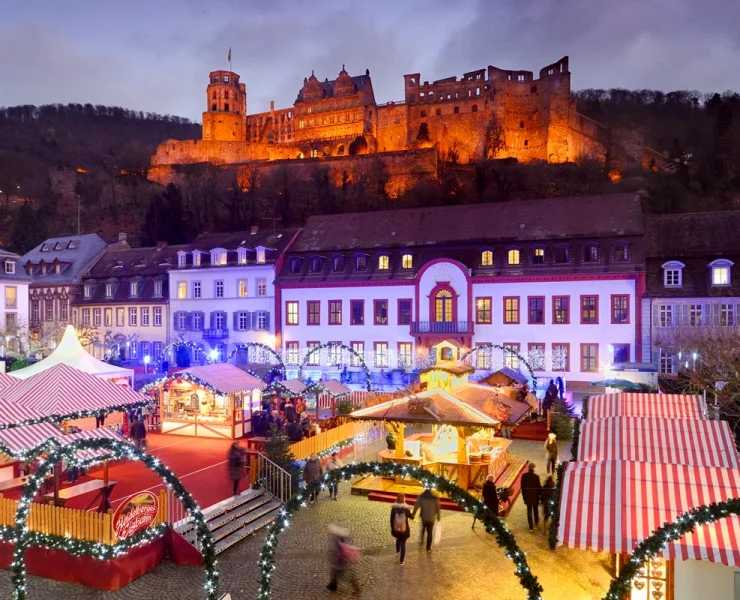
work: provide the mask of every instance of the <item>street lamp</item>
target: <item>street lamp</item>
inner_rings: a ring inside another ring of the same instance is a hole
[[[218,356],[218,351],[215,349],[214,349],[209,352],[209,357],[211,360],[211,362],[215,363]]]
[[[148,355],[146,355],[143,360],[144,360],[145,368],[145,374],[147,373],[148,365],[151,359],[152,358]]]

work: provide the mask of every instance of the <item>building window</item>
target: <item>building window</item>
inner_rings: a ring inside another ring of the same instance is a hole
[[[291,259],[290,264],[290,273],[295,274],[297,274],[301,272],[301,267],[302,267],[300,258],[295,258],[295,257]]]
[[[178,299],[186,299],[187,297],[187,283],[184,281],[180,281],[182,282],[178,282],[178,286],[177,287],[178,291],[177,295]]]
[[[662,265],[664,276],[664,287],[682,287],[682,269],[686,266],[682,263],[677,261],[670,261]]]
[[[163,312],[161,307],[155,307],[154,309],[153,316],[154,326],[162,326],[162,316]]]
[[[546,345],[543,343],[530,343],[528,346],[528,361],[533,371],[545,371],[545,359]]]
[[[266,279],[262,278],[258,278],[260,279],[257,279],[257,296],[260,297],[266,297],[267,293],[266,292]]]
[[[107,327],[112,327],[113,325],[113,309],[109,308],[106,308],[104,312],[104,326]]]
[[[350,300],[350,310],[351,314],[350,323],[352,325],[364,325],[364,300]]]
[[[552,371],[570,371],[569,354],[570,344],[554,343],[552,346]]]
[[[11,261],[5,261],[4,265],[4,269],[6,274],[14,274],[15,272],[15,262]]]
[[[85,299],[89,299],[91,296],[92,290],[92,286],[89,284],[85,284],[83,288],[84,296]]]
[[[116,311],[116,326],[119,327],[124,327],[125,325],[125,309],[123,308],[117,308]]]
[[[493,252],[489,250],[486,250],[481,253],[481,266],[493,266]]]
[[[630,359],[630,344],[613,344],[612,346],[613,350],[612,363],[617,364],[629,363]]]
[[[90,309],[83,309],[82,312],[82,323],[83,327],[89,327],[91,323],[90,322]]]
[[[94,309],[93,310],[93,326],[96,327],[100,327],[101,325],[101,320],[102,316],[100,308],[96,308]]]
[[[405,269],[412,269],[413,267],[413,255],[411,254],[406,254],[402,255],[402,268]]]
[[[318,366],[320,364],[321,352],[320,350],[316,350],[320,347],[320,342],[316,341],[309,341],[306,345],[306,354],[304,358],[306,365],[314,366]]]
[[[614,262],[625,262],[629,260],[629,245],[626,243],[617,243],[614,247]]]
[[[238,264],[242,265],[246,265],[247,263],[247,259],[246,248],[240,246],[237,250],[237,260]]]
[[[725,259],[718,259],[709,264],[711,271],[711,281],[713,286],[729,286],[731,282],[731,268],[734,263]]]
[[[528,297],[528,324],[544,324],[545,320],[544,315],[544,311],[545,297],[541,296],[537,297]]]
[[[359,256],[357,256],[355,260],[356,264],[356,270],[359,271],[365,271],[367,268],[367,256],[363,255]]]
[[[138,357],[138,344],[135,340],[129,344],[127,342],[129,356],[128,357],[129,359],[136,360]]]
[[[520,265],[520,249],[509,249],[507,253],[507,265]]]
[[[17,308],[17,288],[14,286],[6,286],[4,294],[5,294],[5,308]]]
[[[332,269],[334,272],[338,272],[343,270],[344,268],[344,258],[341,256],[334,256],[332,262]]]
[[[476,299],[476,323],[481,324],[492,324],[492,297],[480,297]]]
[[[398,343],[398,359],[397,363],[398,368],[404,369],[408,369],[412,368],[413,364],[413,356],[412,343],[408,342]]]
[[[350,366],[355,367],[361,366],[361,361],[358,355],[364,360],[364,355],[365,351],[364,346],[364,342],[351,342],[350,346],[355,353],[350,353]]]
[[[199,281],[194,281],[192,284],[192,297],[195,298],[201,298],[202,296],[202,289],[201,282]]]
[[[320,325],[320,301],[307,301],[307,325]]]
[[[318,257],[315,257],[311,258],[311,272],[314,273],[318,273],[322,271],[322,258]]]
[[[219,280],[215,281],[215,297],[218,298],[223,298],[224,296],[224,281],[222,280]]]
[[[374,325],[388,325],[388,300],[374,300]]]
[[[504,307],[504,324],[518,324],[520,320],[519,317],[519,297],[506,297],[503,299]]]
[[[554,251],[553,260],[555,264],[565,264],[569,263],[570,259],[570,250],[568,246],[564,245],[560,245],[555,247]]]
[[[569,296],[555,296],[553,299],[553,324],[569,324]]]
[[[519,370],[519,360],[520,358],[518,354],[520,349],[520,343],[504,343],[503,346],[505,348],[503,357],[504,366],[515,370]]]
[[[599,321],[598,316],[598,296],[581,296],[581,324],[598,324]]]
[[[257,314],[257,318],[256,325],[255,329],[257,330],[264,331],[268,329],[268,312],[264,311],[259,311],[255,314]]]
[[[412,321],[412,299],[398,299],[398,325],[410,325]]]
[[[702,315],[702,306],[699,304],[688,304],[689,326],[702,326],[703,322]]]
[[[129,326],[133,327],[137,326],[138,316],[138,311],[136,307],[131,307],[129,310]]]
[[[590,244],[583,248],[583,263],[596,263],[599,259],[599,255],[598,246],[594,244]]]
[[[336,366],[341,366],[343,361],[342,360],[342,352],[343,352],[340,341],[332,341],[328,347],[329,357],[329,365]]]
[[[581,372],[598,372],[598,344],[581,344]]]
[[[53,321],[53,304],[54,304],[52,299],[46,299],[44,304],[45,306],[45,320],[48,321]]]
[[[387,255],[382,255],[378,257],[378,269],[381,270],[388,270],[389,268],[389,256]]]
[[[487,343],[477,343],[476,346],[478,349],[475,354],[476,356],[476,369],[487,370],[492,370],[492,349],[490,346],[482,347]]]
[[[256,260],[257,264],[264,264],[266,261],[266,249],[264,248],[257,248],[256,253]]]
[[[377,368],[388,368],[388,342],[374,342],[374,366]]]
[[[291,365],[295,365],[299,364],[299,343],[296,341],[291,341],[285,343],[286,355],[286,363]]]
[[[185,267],[186,265],[186,254],[183,252],[178,252],[178,267]]]
[[[673,305],[667,304],[660,304],[658,312],[658,327],[673,327]]]
[[[154,291],[153,293],[154,297],[162,297],[163,293],[163,282],[161,281],[155,281],[154,284]]]
[[[724,327],[725,326],[735,326],[735,321],[734,306],[731,304],[719,304],[719,325]]]
[[[532,252],[532,265],[541,265],[545,264],[545,248],[534,248]]]
[[[31,302],[31,319],[32,323],[37,324],[40,319],[40,300],[35,300]]]
[[[328,302],[329,314],[329,325],[342,325],[342,300],[331,300]]]
[[[286,301],[286,325],[299,325],[299,301]]]
[[[201,266],[201,253],[198,251],[194,251],[193,254],[193,264],[196,268]],[[218,263],[214,262],[213,264],[215,265]]]
[[[149,326],[150,324],[150,311],[149,307],[142,307],[141,310],[141,325],[144,326]]]
[[[237,324],[239,331],[245,331],[249,329],[250,323],[250,314],[246,311],[238,311]]]
[[[663,352],[660,356],[660,374],[675,374],[675,366],[674,355],[669,352]]]
[[[135,297],[137,297],[139,293],[139,283],[137,282],[130,282],[130,296]]]
[[[244,298],[248,296],[247,280],[245,279],[241,279],[243,280],[238,280],[238,296],[242,298]]]
[[[211,253],[211,266],[223,266],[227,264],[227,255],[225,251],[215,251]]]
[[[177,330],[184,331],[187,326],[187,313],[182,312],[178,312],[175,316],[176,328]]]
[[[453,318],[452,293],[448,290],[441,290],[436,293],[435,300],[435,322],[452,322]]]
[[[629,315],[629,295],[613,295],[611,299],[612,305],[612,324],[626,324],[630,322]]]
[[[213,319],[213,324],[215,329],[222,330],[226,328],[225,317],[226,319],[226,313],[218,311],[218,312],[212,313]],[[200,314],[199,312],[195,314]]]
[[[107,283],[105,286],[105,295],[107,299],[109,299],[113,298],[114,289],[114,285],[111,283]]]
[[[68,312],[69,310],[68,305],[68,301],[65,297],[60,300],[60,320],[64,321],[68,321]]]

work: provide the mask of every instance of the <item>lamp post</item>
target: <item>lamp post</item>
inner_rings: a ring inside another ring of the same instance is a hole
[[[216,349],[212,349],[209,353],[209,357],[212,363],[215,363],[218,356],[218,352]]]
[[[151,359],[152,358],[148,355],[146,355],[143,360],[144,360],[145,370],[145,375],[148,371],[148,365]]]

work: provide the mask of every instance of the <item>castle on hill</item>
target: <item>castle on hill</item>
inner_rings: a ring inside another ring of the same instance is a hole
[[[352,77],[343,66],[336,79],[320,81],[313,72],[305,80],[292,107],[275,109],[273,101],[268,112],[247,114],[247,88],[236,72],[221,70],[210,72],[201,140],[167,140],[158,147],[152,162],[153,168],[180,164],[207,163],[230,165],[256,161],[350,156],[431,148],[436,148],[442,160],[464,163],[483,158],[515,158],[521,162],[542,161],[557,163],[577,160],[585,156],[603,160],[606,154],[606,128],[578,113],[570,95],[570,76],[567,57],[541,69],[536,79],[532,71],[510,71],[491,66],[464,74],[460,79],[454,76],[432,82],[422,81],[420,73],[406,74],[404,102],[377,103],[369,71]]]

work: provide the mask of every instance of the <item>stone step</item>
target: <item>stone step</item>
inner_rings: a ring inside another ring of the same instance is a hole
[[[217,529],[211,529],[214,540],[217,541],[229,535],[235,531],[268,514],[280,508],[281,504],[277,501],[271,501],[254,508],[241,516],[223,524]]]
[[[232,546],[238,542],[259,530],[273,522],[279,516],[279,507],[273,510],[269,513],[252,522],[245,527],[238,529],[230,535],[217,542],[215,548],[215,553],[219,554]]]
[[[250,489],[236,497],[218,504],[204,511],[204,515],[207,522],[212,521],[228,513],[239,509],[248,503],[264,495],[264,490],[260,489]],[[178,533],[185,537],[189,534],[195,532],[195,524],[191,521],[177,528]]]
[[[236,508],[214,519],[208,519],[209,530],[214,531],[234,520],[243,516],[253,510],[273,501],[273,497],[267,494],[263,494],[253,498],[249,501],[240,505]]]

